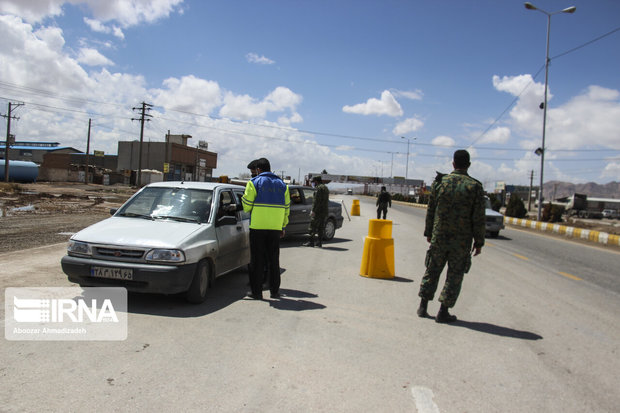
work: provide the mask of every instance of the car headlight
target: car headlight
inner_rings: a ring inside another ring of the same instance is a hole
[[[185,257],[184,253],[180,250],[172,249],[153,249],[147,253],[146,257],[146,261],[168,262],[173,263],[180,263],[185,261]]]
[[[91,256],[92,254],[91,246],[87,243],[78,241],[70,240],[67,249],[68,255],[78,255]]]

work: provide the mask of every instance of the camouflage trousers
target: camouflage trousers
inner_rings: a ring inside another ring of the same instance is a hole
[[[326,220],[326,215],[314,215],[311,219],[309,227],[309,233],[312,240],[315,235],[319,236],[318,237],[320,241],[324,235],[324,232]]]
[[[454,306],[458,298],[465,273],[469,271],[471,264],[471,252],[469,248],[464,249],[461,245],[455,246],[453,245],[443,246],[432,245],[427,252],[425,261],[426,269],[424,276],[421,281],[419,293],[419,297],[432,301],[437,288],[440,276],[447,261],[448,267],[446,280],[442,291],[440,295],[439,300],[443,305],[449,308]]]

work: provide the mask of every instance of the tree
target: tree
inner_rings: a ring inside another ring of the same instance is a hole
[[[323,175],[327,175],[329,173],[325,170],[327,169],[322,169],[324,170],[320,173]]]
[[[499,212],[500,209],[502,205],[500,199],[498,199],[497,195],[493,193],[489,193],[488,195],[490,200],[491,206],[491,208],[495,211]]]
[[[541,216],[542,221],[551,222],[551,223],[556,222],[562,222],[562,215],[565,209],[564,206],[556,205],[550,204],[552,203],[548,203],[543,205],[542,218]]]
[[[505,215],[511,217],[519,218],[523,218],[527,215],[527,211],[525,207],[524,203],[518,195],[513,194],[510,199],[506,208]]]

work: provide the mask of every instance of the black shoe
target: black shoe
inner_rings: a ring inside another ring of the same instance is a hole
[[[262,297],[263,296],[254,294],[250,291],[248,291],[246,295],[247,298],[250,298],[256,300],[262,300]]]
[[[456,321],[457,319],[458,318],[454,315],[449,314],[448,309],[442,305],[435,319],[436,323],[451,323]]]
[[[314,247],[314,242],[309,242],[311,241],[307,242],[306,242],[301,245],[303,246],[310,247]]]
[[[275,299],[277,299],[281,297],[280,293],[276,292],[277,293],[272,293],[270,294],[270,298]]]

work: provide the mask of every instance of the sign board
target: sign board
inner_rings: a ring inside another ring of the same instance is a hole
[[[167,163],[164,163],[163,166],[163,172],[165,173],[169,173],[169,165],[171,164]]]
[[[200,159],[199,161],[199,165],[201,168],[205,168],[206,166],[206,160],[204,159]]]
[[[93,150],[95,151],[93,151],[94,155],[94,156],[99,157],[104,157],[104,151]]]

